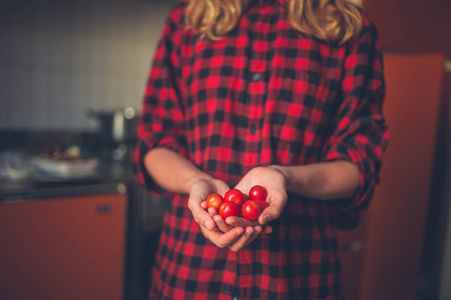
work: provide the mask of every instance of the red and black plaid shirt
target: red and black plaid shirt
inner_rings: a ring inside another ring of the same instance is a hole
[[[241,299],[338,299],[341,295],[335,228],[338,216],[351,216],[367,206],[377,180],[383,154],[388,141],[388,133],[381,110],[384,94],[381,50],[374,25],[362,11],[363,31],[344,45],[330,44],[312,37],[303,36],[290,27],[286,17],[287,1],[254,0],[248,4],[236,28],[219,41],[199,40],[191,30],[186,30],[184,16],[187,1],[177,4],[168,17],[156,53],[146,90],[139,133],[140,139],[133,161],[137,180],[155,193],[165,192],[150,179],[143,165],[143,156],[153,147],[168,147],[188,158],[199,168],[233,187],[248,170],[261,165],[300,165],[342,159],[356,163],[360,170],[360,188],[355,198],[323,202],[291,194],[280,218],[271,222],[273,233],[261,236],[243,250],[236,253],[226,249],[220,249],[204,238],[187,205],[187,196],[171,194],[171,208],[165,215],[155,266],[152,271],[150,299],[231,299],[234,295]]]

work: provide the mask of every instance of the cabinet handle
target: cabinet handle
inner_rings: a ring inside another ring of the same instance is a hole
[[[96,210],[97,214],[106,215],[106,214],[110,214],[112,210],[112,208],[110,204],[99,204],[96,206]]]

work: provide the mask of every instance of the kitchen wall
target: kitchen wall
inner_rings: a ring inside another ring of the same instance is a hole
[[[436,0],[432,1],[416,0],[363,0],[363,6],[367,11],[377,26],[378,32],[383,46],[392,48],[428,52],[442,52],[449,57],[451,56],[451,39],[448,38],[451,34],[451,27],[449,24],[449,19],[451,15],[451,1],[447,0]]]
[[[167,13],[175,1],[134,0],[2,0],[0,7],[0,130],[18,129],[51,130],[89,130],[95,128],[96,122],[87,117],[87,109],[111,109],[130,106],[140,109],[147,74],[158,38]]]

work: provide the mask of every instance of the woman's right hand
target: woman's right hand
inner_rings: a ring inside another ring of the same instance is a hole
[[[211,231],[215,229],[216,225],[212,215],[208,212],[202,204],[202,202],[205,202],[208,196],[213,193],[217,193],[223,195],[229,188],[225,182],[221,180],[211,178],[202,178],[198,179],[195,179],[191,185],[188,203],[188,207],[191,211],[193,215],[195,221],[202,227],[206,229]]]

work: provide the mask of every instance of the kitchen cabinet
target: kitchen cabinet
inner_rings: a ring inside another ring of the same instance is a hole
[[[123,299],[124,287],[124,267],[125,263],[127,198],[124,193],[114,192],[110,193],[44,198],[6,201],[0,201],[0,299],[17,300],[29,299],[38,300],[97,300],[101,299],[116,300]]]
[[[451,39],[447,38],[451,35],[451,27],[449,24],[449,18],[451,14],[451,1],[445,0],[426,1],[422,0],[363,0],[363,6],[375,23],[379,33],[383,47],[391,49],[401,49],[413,51],[434,52],[444,53],[448,56],[451,56]]]
[[[434,219],[438,216],[430,213],[432,208],[438,210],[441,199],[440,192],[445,164],[448,106],[450,94],[450,77],[444,71],[444,56],[440,54],[420,53],[384,53],[386,88],[386,97],[384,108],[387,123],[391,131],[391,139],[384,160],[380,176],[381,182],[376,189],[373,199],[364,217],[364,222],[355,230],[338,232],[343,268],[344,289],[348,299],[383,300],[416,299],[420,283],[421,272],[424,267],[424,255],[434,242]]]

